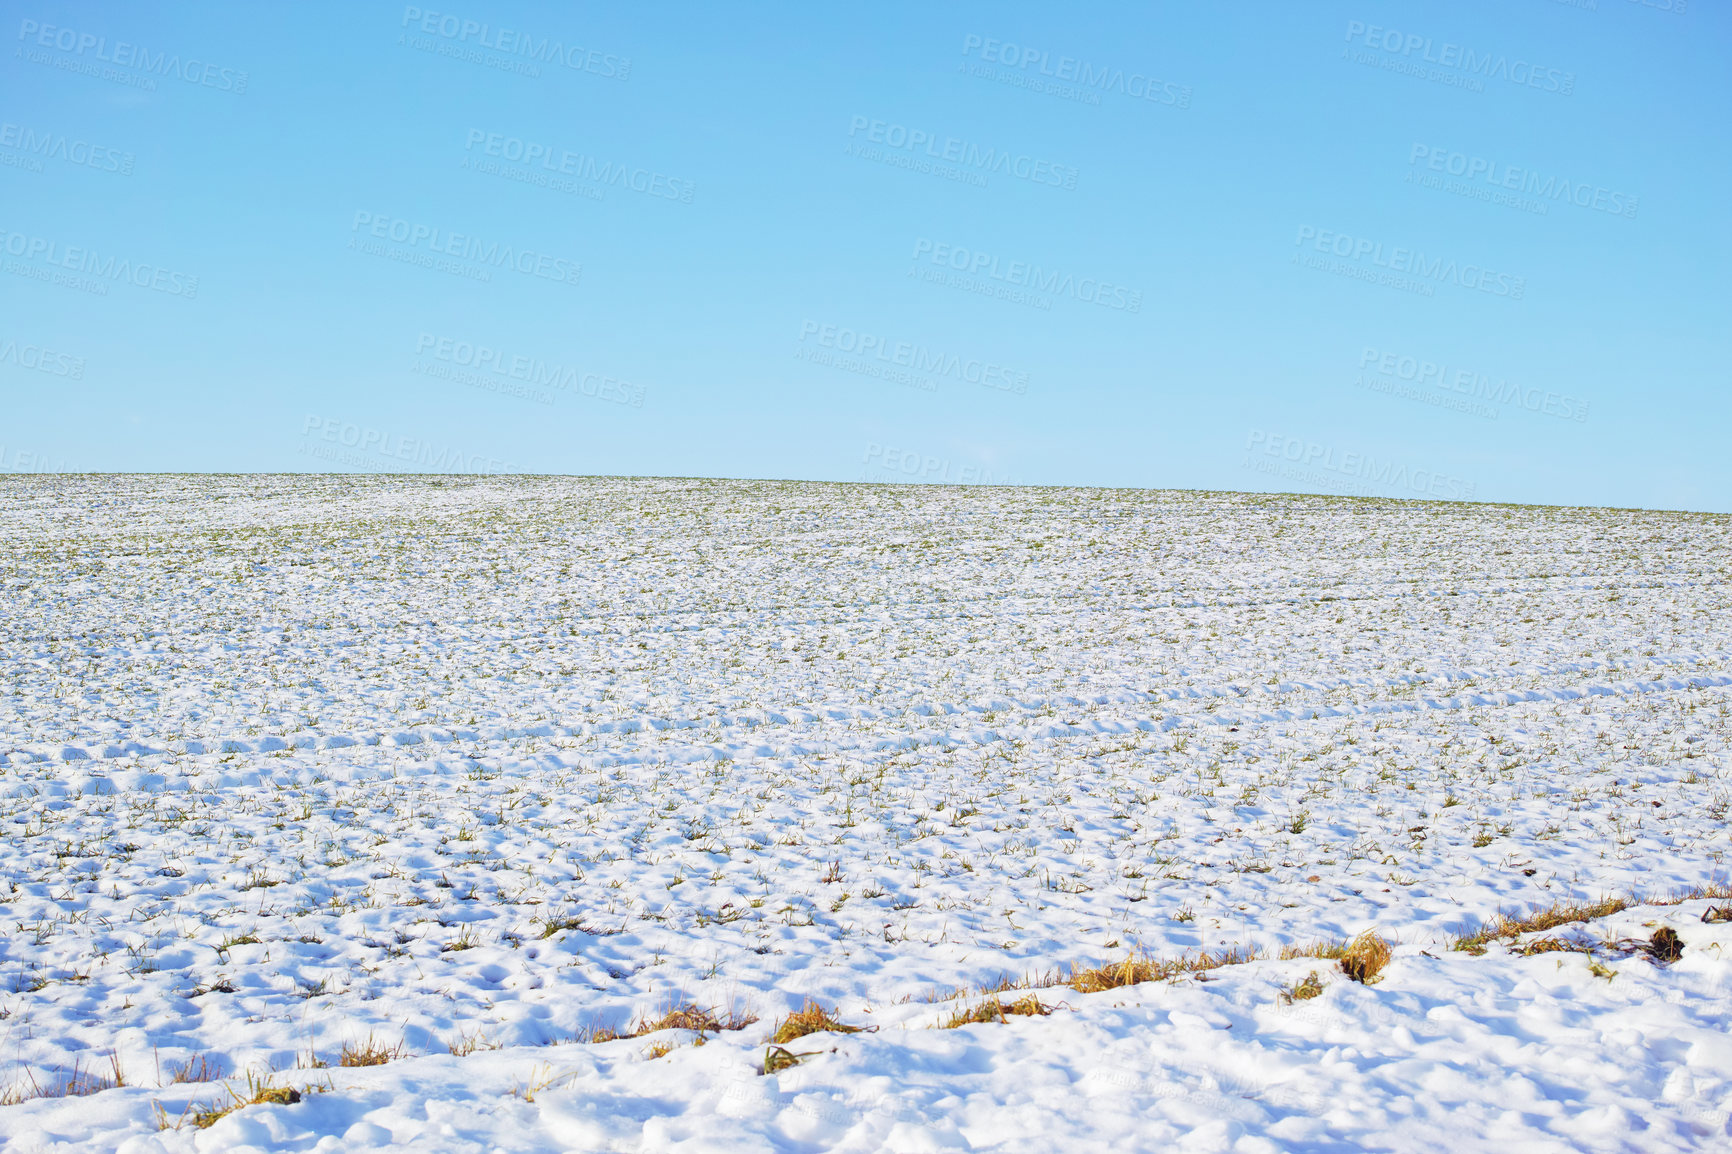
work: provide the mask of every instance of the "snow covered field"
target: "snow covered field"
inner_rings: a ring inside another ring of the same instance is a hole
[[[539,478],[0,477],[0,829],[0,1088],[0,1137],[10,1149],[239,1150],[1725,1150],[1732,1085],[1732,924],[1704,920],[1725,898],[1645,905],[1466,951],[1450,945],[1497,915],[1634,893],[1663,899],[1726,881],[1732,787],[1732,518],[1702,515],[1163,492]],[[1091,993],[1053,982],[1068,967],[1234,949],[1259,960]],[[1279,953],[1370,930],[1396,944],[1380,982],[1353,982],[1330,960]],[[770,1030],[810,998],[870,1032],[812,1034],[787,1044],[800,1064],[761,1076]],[[1031,991],[1051,1013],[931,1030],[984,1001],[983,985],[1045,975]],[[607,1041],[682,1005],[758,1021],[734,1031],[663,1030]],[[191,1116],[246,1091],[249,1072],[301,1101],[245,1106],[201,1130]],[[76,1097],[32,1096],[118,1069],[126,1085]],[[1686,948],[1669,964],[1632,947],[1671,926]],[[343,1066],[344,1049],[390,1051],[383,1065]],[[1282,999],[1315,970],[1319,996]]]

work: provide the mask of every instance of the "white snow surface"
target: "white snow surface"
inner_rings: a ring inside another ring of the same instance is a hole
[[[1702,919],[1726,900],[1670,898],[1727,881],[1732,518],[1692,514],[1144,491],[566,478],[0,477],[0,1090],[0,1142],[17,1151],[1717,1150],[1732,1145],[1732,925]],[[936,1029],[986,985],[1141,955],[1164,959],[1235,947],[1261,960],[1095,993],[1037,984],[1051,1015]],[[1470,953],[1450,946],[1495,915],[1634,893],[1657,901]],[[1277,959],[1280,949],[1372,931],[1397,943],[1381,981],[1362,986],[1319,958]],[[800,1065],[760,1075],[770,1029],[810,998],[869,1031],[799,1038]],[[743,1030],[582,1041],[686,1003],[758,1017]],[[245,1106],[203,1130],[186,1121],[250,1075],[305,1091],[297,1104]],[[31,1096],[117,1064],[127,1084],[78,1097]],[[1669,965],[1632,948],[1664,925],[1686,943]],[[399,1055],[381,1066],[341,1067],[338,1054],[370,1040]],[[1286,1005],[1280,994],[1315,970],[1324,993]],[[1578,951],[1524,952],[1539,937],[1576,942]],[[226,1080],[173,1082],[188,1061]]]

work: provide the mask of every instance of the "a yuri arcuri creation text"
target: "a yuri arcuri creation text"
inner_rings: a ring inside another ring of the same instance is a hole
[[[199,277],[152,260],[138,259],[130,253],[84,243],[73,244],[54,237],[0,229],[0,251],[13,260],[5,260],[5,272],[106,297],[110,284],[120,284],[190,300],[198,296]]]
[[[1416,142],[1410,148],[1407,182],[1544,215],[1552,204],[1560,203],[1629,219],[1637,217],[1639,197],[1592,181],[1576,180],[1499,160]]]
[[[156,92],[158,79],[178,80],[186,84],[238,95],[247,92],[248,72],[214,63],[195,54],[118,39],[83,29],[26,19],[21,19],[14,56],[36,63]]]
[[[1505,52],[1439,39],[1423,34],[1351,19],[1347,25],[1345,38],[1349,45],[1343,54],[1357,63],[1469,90],[1482,92],[1488,80],[1559,95],[1573,94],[1576,73],[1547,64],[1509,55]]]

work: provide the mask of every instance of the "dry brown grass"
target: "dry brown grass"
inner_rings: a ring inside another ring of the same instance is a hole
[[[1374,931],[1367,931],[1354,939],[1341,954],[1339,961],[1340,970],[1351,979],[1362,984],[1373,984],[1392,956],[1391,945]]]
[[[1512,938],[1523,934],[1542,932],[1571,924],[1580,923],[1612,915],[1640,903],[1634,898],[1606,898],[1596,902],[1562,901],[1518,917],[1501,913],[1475,933],[1457,938],[1450,948],[1476,954],[1483,953],[1487,945],[1496,940]]]
[[[235,1111],[253,1105],[293,1105],[303,1100],[302,1092],[294,1088],[273,1086],[268,1077],[257,1079],[251,1074],[247,1074],[247,1092],[243,1094],[228,1086],[230,1102],[208,1104],[201,1108],[195,1103],[190,1104],[180,1117],[171,1121],[158,1105],[159,1128],[164,1129],[179,1129],[188,1122],[196,1129],[205,1130]]]
[[[1684,951],[1684,943],[1677,933],[1669,927],[1663,926],[1656,930],[1647,944],[1646,950],[1651,957],[1660,962],[1668,963],[1677,961]]]
[[[190,1120],[197,1129],[205,1129],[235,1110],[251,1105],[267,1104],[288,1105],[299,1103],[302,1099],[300,1092],[292,1087],[262,1087],[246,1097],[237,1096],[235,1103],[226,1107],[218,1107],[195,1113]]]
[[[206,1083],[220,1080],[223,1076],[220,1061],[207,1054],[198,1054],[177,1065],[171,1063],[168,1069],[168,1084]]]
[[[1080,993],[1096,993],[1142,983],[1195,975],[1202,979],[1210,970],[1264,959],[1266,955],[1252,948],[1237,947],[1211,953],[1203,952],[1163,960],[1135,953],[1120,961],[1096,966],[1072,965],[1068,970],[1031,974],[1018,979],[1007,976],[975,989],[933,990],[924,999],[930,1003],[959,1000],[978,995],[990,1000],[952,1013],[944,1028],[977,1022],[1002,1021],[1012,1014],[1051,1012],[1017,1007],[1040,1005],[1034,996],[1006,1003],[997,994],[1065,985]],[[1667,898],[1608,898],[1595,902],[1562,902],[1519,916],[1502,913],[1477,932],[1457,938],[1451,948],[1481,955],[1489,942],[1606,917],[1637,905],[1673,905],[1692,900],[1732,900],[1732,884],[1716,882],[1671,893]],[[1373,929],[1348,942],[1328,939],[1281,947],[1275,955],[1281,960],[1312,958],[1336,961],[1348,978],[1367,985],[1376,982],[1393,956],[1392,944]],[[1530,942],[1520,950],[1525,954],[1557,952],[1592,952],[1592,945],[1554,936]],[[1658,960],[1669,961],[1681,955],[1683,942],[1656,934],[1656,939],[1636,946]],[[1283,1003],[1315,997],[1325,987],[1314,971],[1302,982],[1281,992]],[[803,1033],[780,1034],[786,1020],[773,1041],[796,1039]],[[1720,913],[1712,910],[1703,920],[1718,920]],[[809,1003],[807,1011],[825,1012]],[[814,1029],[837,1029],[834,1025]]]
[[[1302,958],[1313,958],[1325,960],[1337,960],[1347,951],[1348,943],[1338,939],[1324,939],[1301,945],[1282,946],[1277,954],[1277,958],[1284,961]]]
[[[1637,906],[1672,906],[1695,900],[1732,900],[1732,882],[1713,881],[1706,883],[1669,892],[1663,896],[1634,893],[1621,897],[1607,897],[1595,902],[1563,901],[1519,915],[1501,913],[1475,932],[1455,939],[1451,948],[1479,955],[1492,942],[1606,917]],[[1563,950],[1587,952],[1587,944],[1568,943],[1561,939],[1547,939],[1524,946],[1521,952],[1536,953]],[[1703,914],[1703,921],[1719,920],[1712,909]]]
[[[551,915],[544,919],[542,930],[538,936],[541,941],[568,930],[574,930],[578,932],[588,932],[584,922],[580,917],[570,916],[564,917]]]
[[[489,1041],[479,1029],[472,1032],[466,1031],[460,1034],[457,1040],[448,1045],[448,1052],[455,1057],[465,1057],[478,1051],[501,1049],[503,1044]]]
[[[0,1091],[0,1106],[9,1106],[32,1100],[84,1096],[128,1085],[116,1053],[111,1050],[106,1057],[109,1072],[103,1073],[96,1070],[83,1070],[81,1063],[75,1063],[70,1072],[62,1072],[45,1084],[39,1082],[33,1071],[25,1070],[24,1079]]]
[[[550,915],[541,921],[543,927],[538,938],[544,940],[565,931],[574,931],[591,936],[611,936],[623,932],[624,926],[609,928],[592,926],[579,916],[566,916]]]
[[[1167,963],[1131,954],[1120,962],[1091,967],[1073,964],[1063,982],[1080,993],[1093,993],[1150,981],[1169,976]]]
[[[1279,996],[1280,1004],[1290,1005],[1297,1001],[1309,1000],[1321,995],[1325,987],[1316,971],[1311,971],[1304,980],[1284,989]]]
[[[1260,955],[1252,949],[1232,948],[1212,954],[1205,952],[1163,960],[1134,955],[1128,956],[1122,962],[1095,967],[1072,967],[1062,983],[1080,993],[1094,993],[1149,981],[1164,980],[1189,974],[1201,974],[1217,968],[1256,960]]]
[[[551,1066],[538,1068],[526,1079],[519,1083],[515,1083],[511,1091],[512,1096],[521,1098],[528,1103],[535,1103],[537,1094],[558,1085],[562,1081],[567,1080],[571,1075],[556,1075]]]
[[[757,1016],[732,1007],[723,1015],[714,1010],[700,1007],[693,1003],[678,1003],[664,1009],[658,1016],[641,1017],[626,1036],[637,1037],[663,1030],[675,1029],[695,1031],[699,1033],[741,1030],[757,1021]],[[621,1036],[612,1031],[602,1029],[592,1032],[591,1041],[607,1041]]]
[[[1030,974],[1018,979],[1005,976],[971,990],[967,987],[933,991],[924,998],[929,1003],[958,1000],[974,996],[990,998],[1015,991],[1067,986],[1080,993],[1095,993],[1151,981],[1168,980],[1189,975],[1205,976],[1210,970],[1264,959],[1265,955],[1256,949],[1237,947],[1212,953],[1202,952],[1162,960],[1135,953],[1118,962],[1089,966],[1073,964],[1069,969]],[[1325,940],[1304,945],[1282,947],[1277,956],[1282,960],[1301,958],[1339,959],[1349,948],[1346,942]]]
[[[979,984],[975,989],[980,995],[987,996],[1024,989],[1046,988],[1064,984],[1064,977],[1060,971],[1055,970],[1041,973],[1025,974],[1018,979],[1004,973],[996,982]],[[958,991],[957,996],[964,996],[965,991]]]
[[[632,1036],[639,1036],[664,1030],[719,1031],[722,1024],[712,1011],[689,1003],[675,1006],[664,1010],[659,1017],[642,1017],[631,1030]]]
[[[1643,902],[1632,899],[1632,904],[1673,905],[1693,900],[1721,900],[1732,899],[1732,883],[1717,881],[1673,892],[1664,898]]]
[[[1009,1016],[1049,1016],[1054,1008],[1044,1005],[1037,996],[1031,993],[1013,1002],[1005,1002],[993,998],[977,1006],[956,1011],[938,1028],[951,1029],[970,1024],[990,1022],[1006,1022]]]
[[[781,1045],[811,1034],[821,1032],[850,1033],[861,1032],[862,1028],[842,1023],[835,1016],[835,1011],[826,1009],[818,1003],[808,999],[801,1009],[790,1014],[780,1022],[769,1040],[773,1044]]]
[[[1579,940],[1562,938],[1554,936],[1537,939],[1518,948],[1516,952],[1523,956],[1531,956],[1548,953],[1559,952],[1592,953],[1594,948],[1591,944]]]
[[[767,1047],[761,1072],[766,1075],[772,1074],[796,1066],[806,1058],[816,1056],[816,1052],[795,1053],[779,1045],[771,1045]]]
[[[366,1067],[381,1065],[405,1056],[405,1047],[400,1041],[396,1046],[387,1047],[375,1041],[371,1034],[364,1042],[357,1043],[349,1042],[344,1044],[340,1052],[338,1065],[345,1068]]]

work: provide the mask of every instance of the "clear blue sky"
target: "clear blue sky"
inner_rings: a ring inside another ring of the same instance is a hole
[[[1732,511],[1728,215],[1732,16],[1705,0],[934,5],[574,5],[454,4],[9,4],[0,110],[0,466],[8,470],[428,470],[936,480],[1309,491]]]

